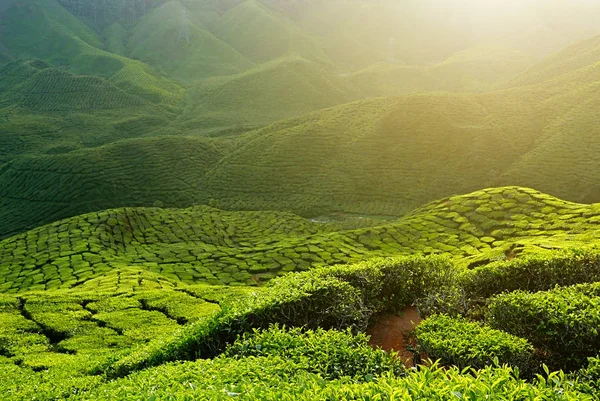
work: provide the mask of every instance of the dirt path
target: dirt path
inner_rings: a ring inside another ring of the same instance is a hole
[[[408,345],[405,334],[415,328],[421,321],[420,316],[416,307],[407,307],[400,316],[393,314],[387,314],[381,315],[374,326],[369,329],[367,333],[371,336],[370,344],[375,347],[379,347],[389,352],[393,350],[399,353],[402,360],[407,367],[413,367],[413,353],[407,350]]]

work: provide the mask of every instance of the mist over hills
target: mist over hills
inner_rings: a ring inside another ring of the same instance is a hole
[[[292,210],[307,216],[336,213],[398,216],[437,198],[496,185],[523,185],[574,201],[595,202],[600,191],[595,181],[595,118],[598,52],[598,36],[586,39],[540,61],[540,56],[554,51],[555,39],[535,52],[514,44],[515,34],[522,43],[531,43],[530,35],[558,31],[567,42],[590,34],[593,2],[566,10],[563,2],[509,4],[499,16],[496,3],[466,7],[467,0],[447,3],[443,8],[428,3],[314,2],[279,3],[254,1],[133,2],[124,15],[117,1],[102,5],[94,1],[21,0],[2,7],[2,47],[15,61],[5,64],[0,77],[0,107],[2,142],[0,189],[3,202],[2,236],[54,220],[108,207],[165,205],[181,207],[210,202],[222,208]],[[173,164],[179,148],[207,143],[189,136],[213,137],[220,152],[197,157],[212,160],[208,169],[184,158]],[[161,171],[153,176],[194,177],[166,190],[135,171],[145,164]],[[44,205],[44,212],[26,213],[17,210],[22,200]],[[73,192],[70,182],[83,174],[89,182]],[[122,146],[131,157],[118,158],[104,157]],[[160,136],[168,136],[170,145],[160,150],[150,143],[160,143]],[[355,55],[362,63],[339,59],[341,55]],[[579,17],[577,27],[564,18],[575,14]],[[96,160],[90,168],[81,168],[85,160]],[[504,18],[514,22],[510,27],[501,24]],[[99,182],[113,183],[110,191]]]
[[[431,200],[484,187],[503,185],[524,185],[576,202],[595,202],[599,192],[595,165],[597,88],[596,61],[592,55],[597,37],[567,49],[533,67],[496,90],[484,93],[423,93],[355,101],[363,96],[353,79],[301,58],[283,58],[226,78],[215,78],[188,88],[184,110],[154,126],[153,133],[143,130],[155,120],[134,120],[118,131],[149,138],[121,144],[131,157],[106,157],[107,153],[122,147],[119,141],[108,149],[100,148],[72,153],[19,158],[5,165],[0,174],[5,232],[12,233],[54,219],[117,206],[152,206],[159,200],[164,206],[181,207],[207,202],[225,209],[291,210],[309,217],[334,213],[399,216]],[[221,149],[206,167],[180,156],[174,149],[197,143],[200,161],[205,139],[180,136],[185,133],[214,136],[213,142]],[[17,213],[15,198],[43,204],[48,215]],[[166,136],[170,145],[158,149],[148,142],[151,136]],[[74,190],[68,183],[83,175],[91,183]],[[148,176],[163,177],[164,185],[158,182],[149,185]],[[86,160],[96,160],[88,169],[81,170]],[[269,123],[268,127],[234,136]],[[541,82],[539,75],[554,72]],[[339,106],[289,118],[334,105]],[[134,173],[144,162],[148,167]],[[191,181],[171,177],[192,177]]]

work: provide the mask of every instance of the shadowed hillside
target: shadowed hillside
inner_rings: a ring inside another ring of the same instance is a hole
[[[144,61],[159,68],[169,75],[183,81],[196,81],[203,78],[236,74],[252,67],[253,63],[225,43],[215,37],[193,18],[194,14],[183,7],[179,2],[171,1],[154,10],[143,18],[132,31],[128,42],[129,54],[133,57]]]
[[[174,164],[157,162],[154,149],[147,151],[145,140],[126,144],[136,158],[119,160],[119,170],[112,169],[112,161],[102,156],[104,151],[91,149],[84,153],[19,159],[4,166],[0,179],[3,197],[6,203],[2,232],[13,233],[36,224],[104,208],[122,206],[152,206],[156,200],[179,207],[208,202],[223,209],[252,210],[289,210],[311,217],[335,213],[398,216],[434,199],[489,186],[517,184],[541,189],[571,201],[590,202],[597,200],[593,151],[596,145],[594,110],[597,102],[596,83],[591,66],[540,84],[480,94],[429,93],[363,100],[280,122],[236,138],[222,138],[213,140],[228,145],[212,161],[209,168],[196,165],[197,154],[192,159],[180,158],[167,147],[158,151]],[[267,123],[269,112],[286,116],[311,108],[323,107],[351,98],[354,92],[333,76],[326,80],[323,72],[309,62],[292,59],[274,63],[230,79],[207,80],[187,101],[189,108],[175,123],[157,133],[169,133],[171,146],[185,146],[190,140],[176,136],[182,131],[211,133],[210,125],[203,125],[208,118],[218,122],[216,135]],[[166,197],[162,185],[149,185],[141,162],[170,176],[194,177],[170,188]],[[70,187],[84,160],[97,160],[86,179],[96,183],[98,171],[103,171],[103,185],[77,186],[76,196]],[[46,211],[25,218],[12,199],[43,203]],[[265,82],[270,82],[262,103],[253,102],[250,93]],[[297,86],[297,96],[284,84],[291,75],[304,84]],[[328,85],[331,97],[326,101],[311,89]],[[125,181],[116,176],[117,171],[138,171]],[[582,138],[575,145],[567,144],[575,137]],[[128,193],[138,193],[139,197],[129,197]],[[585,71],[587,80],[580,79]]]
[[[22,230],[23,227],[35,227],[42,221],[48,222],[77,214],[119,206],[151,205],[187,206],[207,200],[202,183],[203,174],[221,158],[225,146],[200,138],[153,138],[128,141],[89,150],[81,150],[61,155],[30,157],[15,160],[2,166],[0,190],[1,206],[0,218],[3,234]]]
[[[139,62],[103,50],[104,45],[98,35],[82,22],[63,8],[55,0],[23,0],[9,7],[4,13],[4,28],[3,43],[15,56],[41,59],[55,66],[66,67],[74,73],[101,76],[122,89],[156,103],[164,102],[175,103],[181,98],[181,89],[178,85],[159,75],[147,66]]]
[[[236,133],[258,128],[282,119],[297,117],[313,111],[350,102],[362,97],[359,91],[339,77],[336,72],[300,58],[290,57],[263,64],[244,73],[227,77],[210,79],[188,90],[187,107],[179,121],[172,129],[195,133],[207,133],[223,131]]]

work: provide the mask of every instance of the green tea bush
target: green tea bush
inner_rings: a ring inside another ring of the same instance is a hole
[[[398,311],[417,300],[448,291],[456,286],[458,272],[451,259],[443,256],[413,256],[409,257],[401,257],[376,259],[358,264],[319,270],[319,274],[336,278],[349,283],[360,290],[365,300],[365,304],[369,305],[376,311]]]
[[[266,328],[274,322],[290,326],[304,326],[308,328],[332,328],[361,327],[365,325],[360,292],[349,284],[333,278],[324,278],[303,274],[293,274],[279,281],[268,291],[242,299],[228,308],[224,308],[213,317],[189,325],[174,336],[151,342],[147,347],[138,349],[108,368],[109,376],[121,376],[146,367],[158,365],[168,361],[181,360],[191,360],[201,357],[211,357],[220,353],[228,343],[232,343],[237,336],[253,328]]]
[[[595,395],[600,394],[600,360],[599,356],[594,358],[589,358],[587,366],[579,371],[574,375],[577,381],[579,390],[588,394]]]
[[[495,363],[508,364],[518,368],[522,371],[527,372],[531,370],[534,350],[532,345],[526,340],[481,324],[477,322],[472,322],[460,317],[452,317],[445,315],[435,315],[422,322],[416,329],[416,336],[420,345],[431,359],[440,359],[444,364],[457,366],[462,369],[469,366],[478,369]]]
[[[506,291],[524,290],[532,292],[548,290],[557,285],[570,285],[600,281],[600,252],[596,250],[569,250],[563,251],[525,256],[508,261],[494,262],[474,269],[466,273],[463,278],[465,289],[469,297],[484,298]]]
[[[578,391],[576,383],[560,372],[538,377],[531,382],[524,381],[512,367],[488,367],[479,371],[462,371],[456,367],[443,368],[436,364],[410,372],[404,377],[388,373],[358,382],[349,378],[326,380],[319,374],[306,372],[301,364],[276,356],[269,355],[265,357],[251,357],[239,359],[222,358],[181,363],[170,363],[106,383],[91,390],[74,395],[73,400],[171,400],[175,401],[194,400],[230,400],[293,401],[336,400],[385,401],[437,400],[444,401],[456,400],[475,401],[487,400],[510,401],[537,400],[570,401],[595,401],[595,396]]]
[[[307,366],[306,370],[312,373],[317,373],[328,379],[336,379],[347,376],[359,379],[388,372],[399,374],[404,371],[402,361],[393,354],[389,354],[382,350],[374,350],[368,343],[368,337],[364,334],[353,335],[349,329],[343,332],[331,330],[327,331],[322,329],[305,331],[299,328],[287,330],[275,324],[267,330],[256,330],[246,333],[227,349],[222,355],[236,359],[251,357],[279,356],[285,360],[292,361]]]
[[[548,364],[555,368],[576,369],[582,366],[588,358],[597,355],[600,345],[600,283],[555,288],[549,291],[532,294],[522,291],[499,295],[491,299],[486,320],[493,327],[530,340],[536,348],[544,349],[548,355]]]
[[[150,343],[147,347],[136,350],[107,369],[110,376],[121,376],[136,370],[174,360],[190,360],[215,356],[222,352],[226,345],[233,342],[237,336],[253,329],[267,328],[272,324],[277,323],[290,327],[337,329],[351,328],[356,332],[367,328],[370,318],[377,312],[400,309],[430,291],[434,291],[447,285],[447,273],[453,265],[445,258],[439,257],[416,258],[418,257],[385,259],[348,266],[318,269],[307,272],[291,274],[273,281],[268,289],[242,298],[223,309],[212,318],[190,325],[170,338],[164,338]]]
[[[92,389],[102,384],[102,378],[99,376],[86,376],[70,369],[34,371],[28,367],[18,366],[12,363],[0,364],[0,392],[3,400],[18,401],[52,401],[65,400],[81,392]]]

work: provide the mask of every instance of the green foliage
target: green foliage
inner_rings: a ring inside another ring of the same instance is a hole
[[[123,376],[133,371],[175,360],[192,360],[200,357],[205,358],[219,354],[227,344],[233,342],[237,336],[253,328],[266,328],[276,322],[290,327],[303,326],[310,328],[342,328],[352,326],[362,326],[366,324],[359,291],[347,283],[335,279],[293,275],[274,286],[272,290],[242,299],[222,311],[214,317],[188,326],[173,337],[155,341],[143,348],[139,348],[126,357],[107,367],[109,376]]]
[[[296,56],[288,56],[265,63],[239,74],[208,79],[188,90],[187,102],[190,106],[185,110],[180,124],[181,128],[189,132],[214,136],[221,135],[229,135],[258,128],[283,119],[296,117],[318,110],[350,102],[361,98],[361,93],[330,69]]]
[[[0,9],[0,394],[11,400],[193,399],[330,400],[344,399],[591,400],[598,396],[598,359],[570,376],[548,370],[526,383],[518,374],[533,372],[531,343],[552,368],[578,369],[599,350],[598,283],[550,290],[556,286],[600,281],[596,243],[600,237],[600,206],[567,202],[524,187],[489,188],[461,196],[449,196],[498,185],[525,185],[574,201],[597,201],[598,123],[598,37],[568,47],[512,80],[536,58],[597,31],[598,5],[555,0],[483,7],[481,1],[437,2],[226,0],[177,1],[151,0],[3,0]],[[427,318],[416,333],[429,355],[457,367],[421,367],[406,373],[395,356],[369,347],[363,331],[382,313],[398,312],[411,303]],[[457,315],[476,317],[489,300],[488,322],[499,331]],[[518,367],[487,367],[494,360]]]
[[[564,202],[529,189],[510,187],[482,191],[432,203],[396,221],[375,220],[369,223],[383,225],[348,230],[354,223],[350,220],[345,223],[312,221],[284,212],[227,212],[204,206],[185,209],[131,208],[92,213],[58,222],[0,241],[0,254],[4,262],[0,269],[0,291],[16,292],[29,289],[68,288],[115,270],[132,267],[188,284],[205,283],[216,285],[256,285],[291,271],[302,271],[317,267],[354,263],[379,257],[427,254],[444,254],[452,257],[457,269],[447,269],[447,281],[458,282],[452,271],[460,271],[462,267],[475,267],[474,271],[465,275],[467,293],[474,289],[493,294],[494,288],[501,290],[527,285],[535,276],[522,280],[523,265],[531,275],[533,260],[550,260],[539,265],[540,282],[551,285],[571,277],[566,283],[581,282],[593,272],[593,250],[574,256],[568,264],[559,253],[555,260],[549,250],[589,246],[590,240],[600,237],[600,232],[593,219],[600,212],[597,207]],[[45,179],[23,190],[18,183],[24,164],[15,162],[0,175],[6,191],[18,191],[32,201],[40,200],[35,193],[53,189],[52,177],[64,179],[75,157],[83,173],[97,179],[79,179],[71,194],[55,200],[54,206],[63,213],[89,207],[89,201],[106,206],[120,196],[124,204],[133,204],[146,194],[144,187],[131,186],[127,193],[116,193],[113,181],[143,176],[146,184],[164,188],[159,197],[150,197],[158,204],[179,205],[194,200],[197,176],[191,171],[181,171],[173,168],[181,157],[195,158],[197,169],[208,175],[224,150],[209,139],[189,138],[184,144],[167,137],[124,142],[119,146],[107,146],[93,159],[88,151],[75,152],[55,158],[50,170],[46,169],[47,158],[35,158],[35,170]],[[453,284],[421,302],[424,313],[449,312],[461,301],[462,294]],[[140,142],[148,147],[147,152],[166,163],[136,163],[141,170],[125,168],[125,162],[145,153],[139,148]],[[413,288],[429,286],[434,278],[427,270],[399,279],[415,283]],[[7,209],[0,212],[9,221],[17,217],[29,222],[30,216],[37,217],[36,209],[27,209],[16,217]],[[557,218],[549,219],[540,211],[548,206],[557,211]],[[519,263],[521,255],[549,253],[548,257],[539,256]],[[181,183],[176,179],[185,179],[190,185],[183,193],[176,191]],[[105,159],[116,160],[108,171],[104,170],[101,161]],[[556,273],[544,275],[545,264],[552,265]],[[491,262],[517,257],[516,261],[487,265]],[[87,198],[84,193],[89,189],[99,196]],[[500,280],[506,269],[514,274]]]
[[[220,309],[219,303],[213,302],[206,302],[184,292],[166,292],[160,290],[152,292],[146,292],[142,295],[138,297],[145,309],[160,311],[170,318],[176,320],[181,324],[197,321],[209,316],[216,314]]]
[[[588,365],[577,372],[575,374],[576,379],[578,379],[579,390],[588,394],[593,395],[597,395],[600,391],[600,358],[588,358]]]
[[[205,301],[203,297],[212,298],[212,288],[195,288],[195,297],[185,292],[164,287],[158,293],[148,275],[136,277],[137,286],[133,288],[118,284],[119,277],[103,292],[101,287],[82,286],[72,291],[47,291],[23,293],[18,296],[0,295],[0,373],[4,387],[0,387],[14,397],[8,399],[61,399],[82,389],[100,382],[102,378],[89,376],[98,370],[98,366],[109,364],[131,348],[157,338],[167,336],[183,328],[185,322],[206,319],[217,313],[221,304],[226,305],[227,300],[240,293],[234,289],[219,288],[222,301]],[[32,386],[40,390],[36,396]]]
[[[532,383],[516,377],[516,372],[509,367],[495,368],[490,367],[480,371],[462,372],[458,368],[424,367],[410,373],[405,377],[398,377],[392,374],[370,377],[368,381],[358,383],[348,379],[326,380],[320,375],[308,373],[292,361],[275,356],[237,359],[220,358],[180,364],[168,364],[119,379],[78,395],[74,399],[90,400],[135,399],[170,399],[227,400],[233,397],[244,400],[295,400],[306,401],[318,399],[329,400],[347,399],[352,400],[417,400],[432,399],[447,400],[460,399],[472,401],[491,399],[514,401],[528,399],[542,399],[568,401],[591,401],[595,397],[578,391],[576,385],[562,373],[551,373],[547,376],[541,376]]]
[[[275,13],[256,0],[248,0],[227,11],[220,19],[213,30],[216,35],[251,60],[258,62],[264,62],[291,54],[295,54],[310,60],[322,62],[328,59],[315,38],[297,28],[293,22],[279,14]]]
[[[213,76],[221,76],[239,73],[253,66],[252,62],[247,59],[228,44],[218,39],[193,19],[194,14],[189,11],[179,2],[171,1],[151,11],[132,29],[128,44],[131,56],[159,68],[170,76],[182,81],[192,82]],[[182,37],[182,29],[187,29],[187,36]]]
[[[66,217],[114,206],[148,205],[185,206],[195,203],[196,192],[201,184],[197,181],[220,159],[226,147],[204,138],[193,138],[179,139],[159,137],[124,141],[98,148],[51,156],[34,156],[14,161],[1,170],[0,225],[0,236],[22,231],[24,227],[36,226],[53,221],[58,217]],[[150,125],[159,122],[155,119],[136,119],[116,124],[114,128],[130,133],[147,130]],[[27,188],[21,187],[22,179],[32,171],[37,171]],[[12,196],[16,192],[22,194],[16,199]],[[39,208],[34,208],[33,204],[38,204]],[[30,208],[22,206],[29,203]],[[49,192],[55,194],[48,197]]]
[[[20,57],[32,57],[44,60],[57,66],[68,67],[73,73],[106,77],[114,85],[128,92],[156,103],[166,102],[174,105],[181,99],[182,89],[176,84],[168,79],[161,77],[149,67],[140,62],[105,51],[101,40],[88,26],[66,10],[57,1],[45,0],[26,0],[22,6],[13,5],[5,11],[6,30],[8,34],[3,37],[3,42],[12,52]]]
[[[427,292],[448,284],[440,278],[448,268],[447,260],[436,257],[424,258],[402,258],[362,264],[355,266],[325,269],[293,274],[274,280],[265,291],[256,293],[232,303],[213,318],[189,325],[185,330],[170,338],[160,339],[143,348],[139,348],[107,369],[110,376],[122,376],[131,372],[170,361],[211,357],[222,352],[225,346],[235,340],[236,336],[254,329],[264,329],[275,323],[291,327],[304,327],[308,329],[324,328],[364,330],[375,313],[402,308]],[[421,287],[417,278],[422,272],[429,272],[424,279],[433,285],[432,289]]]
[[[475,298],[479,297],[486,298],[504,291],[522,290],[532,292],[548,290],[557,285],[561,286],[600,281],[600,255],[596,249],[584,251],[576,250],[567,250],[545,254],[533,254],[507,261],[492,262],[464,273],[464,287],[469,296]]]
[[[326,379],[337,379],[348,376],[358,380],[363,380],[369,376],[380,375],[386,372],[393,372],[399,375],[403,370],[403,366],[398,356],[379,350],[373,350],[368,344],[368,339],[364,334],[354,335],[350,332],[326,331],[322,329],[305,331],[299,328],[287,330],[276,325],[266,330],[255,330],[246,333],[232,345],[225,350],[223,356],[238,360],[250,357],[261,357],[278,356],[284,360],[305,366],[305,370],[311,373],[319,374]]]
[[[0,103],[12,104],[31,111],[40,111],[47,112],[64,111],[99,110],[142,106],[149,103],[143,99],[130,94],[98,77],[91,77],[75,76],[65,71],[47,68],[42,70],[23,82],[10,88],[7,92],[0,97]]]
[[[423,351],[432,359],[440,359],[444,364],[457,366],[461,368],[469,367],[480,369],[486,366],[499,363],[503,365],[509,364],[523,372],[531,373],[533,367],[533,346],[526,340],[475,322],[471,322],[463,318],[444,315],[434,315],[421,323],[416,330],[416,337]]]
[[[503,330],[514,335],[528,339],[534,346],[547,352],[548,364],[554,367],[569,369],[575,369],[581,367],[586,361],[588,357],[596,356],[600,345],[600,335],[598,327],[600,327],[600,284],[586,284],[570,287],[558,287],[552,290],[533,294],[521,291],[495,296],[490,301],[487,320],[492,327]]]

